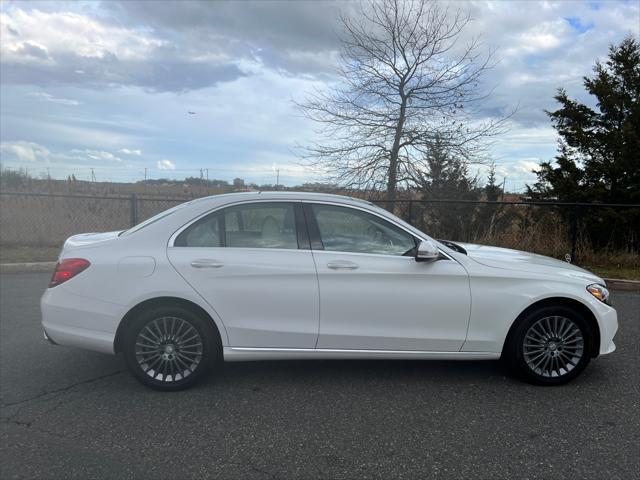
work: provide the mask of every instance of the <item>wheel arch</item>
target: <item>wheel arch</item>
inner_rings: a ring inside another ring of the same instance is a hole
[[[221,333],[215,321],[207,311],[197,304],[184,298],[168,296],[161,296],[148,299],[141,302],[130,309],[123,317],[118,326],[114,340],[114,352],[118,353],[122,351],[122,344],[127,324],[134,318],[141,313],[151,308],[156,308],[160,306],[179,306],[202,316],[210,322],[215,341],[217,341],[221,352],[223,347]]]
[[[540,308],[556,306],[560,306],[572,309],[581,315],[586,321],[590,329],[590,338],[592,350],[592,357],[597,357],[599,353],[601,340],[600,335],[600,329],[596,317],[589,307],[577,300],[565,297],[550,297],[534,302],[522,311],[512,323],[503,343],[502,352],[504,352],[506,347],[509,343],[515,332],[517,326],[527,315]]]

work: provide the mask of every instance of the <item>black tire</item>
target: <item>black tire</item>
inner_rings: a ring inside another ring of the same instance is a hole
[[[174,391],[186,389],[194,385],[204,377],[214,365],[220,362],[221,350],[218,338],[209,319],[204,318],[191,310],[178,306],[159,306],[144,312],[126,325],[123,342],[123,350],[127,367],[134,377],[147,387],[163,391]]]
[[[503,360],[512,372],[530,384],[552,386],[565,384],[577,377],[587,366],[592,356],[592,333],[586,320],[577,312],[564,306],[548,306],[533,311],[518,321],[505,346]],[[561,334],[566,330],[566,334]]]

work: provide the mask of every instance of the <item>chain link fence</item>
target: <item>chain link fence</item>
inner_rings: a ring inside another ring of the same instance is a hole
[[[552,202],[498,202],[451,200],[398,200],[392,203],[377,199],[373,202],[389,210],[435,238],[508,247],[549,255],[555,257],[596,261],[598,256],[616,257],[618,262],[638,263],[640,248],[640,205],[571,204]],[[193,198],[189,196],[168,198],[139,195],[113,196],[64,194],[0,192],[0,246],[58,247],[70,236],[78,233],[108,231],[126,229],[164,210]]]
[[[610,263],[605,257],[637,267],[640,262],[640,205],[572,203],[529,201],[434,200],[398,200],[391,203],[380,199],[375,203],[391,211],[411,224],[435,238],[464,242],[499,246],[532,252],[572,261],[579,258],[592,264]]]
[[[0,210],[0,246],[61,246],[66,238],[77,233],[112,231],[126,229],[154,215],[180,203],[190,200],[190,197],[178,198],[165,198],[143,197],[134,194],[127,196],[111,196],[60,194],[0,192],[1,205]]]

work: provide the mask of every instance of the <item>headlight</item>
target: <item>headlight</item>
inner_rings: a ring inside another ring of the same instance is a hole
[[[599,300],[605,303],[608,303],[609,296],[609,292],[607,288],[602,285],[598,284],[593,284],[586,287],[587,291]]]

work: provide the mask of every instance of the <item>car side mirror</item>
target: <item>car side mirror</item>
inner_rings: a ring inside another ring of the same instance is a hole
[[[436,260],[440,257],[440,253],[438,248],[435,243],[430,240],[422,240],[418,245],[415,256],[415,260],[421,262],[431,262]]]

